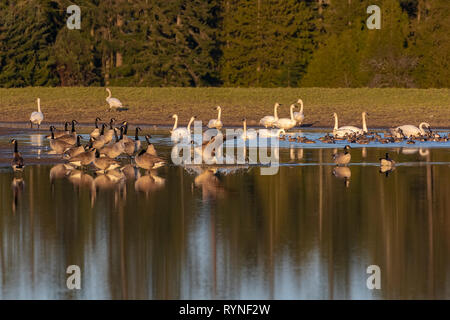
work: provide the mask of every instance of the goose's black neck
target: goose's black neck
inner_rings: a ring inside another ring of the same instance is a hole
[[[14,141],[14,152],[17,153],[18,151],[18,145],[17,141]]]
[[[72,121],[72,133],[76,132],[75,131],[75,121]]]
[[[135,140],[138,141],[139,139],[138,133],[139,129],[140,128],[136,128],[135,135]]]

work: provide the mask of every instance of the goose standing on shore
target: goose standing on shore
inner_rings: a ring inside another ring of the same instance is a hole
[[[40,127],[40,125],[44,118],[44,116],[42,112],[41,113],[40,102],[40,98],[37,98],[38,111],[35,111],[31,113],[30,120],[30,126],[32,129],[33,125],[33,124],[37,124],[39,129]]]
[[[304,115],[303,110],[304,107],[302,99],[298,99],[297,103],[301,105],[300,110],[299,112],[294,112],[294,118],[298,125],[301,125],[304,119]]]
[[[123,106],[121,102],[121,101],[116,98],[113,98],[111,92],[109,88],[106,88],[106,90],[108,93],[109,94],[106,100],[110,107],[110,110],[114,108],[122,108]]]
[[[278,116],[277,111],[278,107],[282,105],[278,103],[275,103],[274,110],[274,116],[267,116],[263,117],[260,121],[260,124],[264,126],[265,128],[272,127],[273,127],[275,122],[278,120]]]
[[[98,126],[98,121],[102,121],[98,116],[95,120],[95,129],[90,133],[90,137],[95,138],[93,139],[97,139],[100,135],[100,130]]]
[[[221,120],[221,108],[222,107],[218,106],[215,108],[218,112],[218,118],[216,119],[211,119],[208,123],[207,127],[211,129],[211,128],[215,128],[219,130],[223,127],[223,124]]]
[[[274,126],[281,129],[287,130],[291,129],[296,126],[296,122],[297,123],[294,118],[293,111],[295,107],[295,106],[293,103],[290,107],[290,118],[281,118],[276,121],[275,120]]]
[[[21,171],[23,171],[24,167],[24,162],[23,158],[21,154],[18,150],[18,144],[16,139],[12,139],[11,142],[14,146],[14,150],[13,159],[11,163],[12,168],[14,172]]]

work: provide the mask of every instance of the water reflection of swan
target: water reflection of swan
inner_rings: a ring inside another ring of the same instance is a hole
[[[13,192],[12,210],[13,214],[15,214],[19,200],[24,190],[25,184],[24,180],[20,177],[21,178],[14,177],[11,184]]]
[[[401,154],[411,155],[416,153],[419,152],[419,155],[423,157],[425,157],[429,155],[429,149],[419,148],[402,148],[401,152],[403,153]]]
[[[346,187],[349,187],[351,175],[351,171],[349,167],[340,166],[336,166],[333,170],[333,175],[338,178],[341,179],[343,179]]]

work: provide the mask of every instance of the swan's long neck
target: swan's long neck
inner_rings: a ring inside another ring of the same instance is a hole
[[[334,130],[338,130],[338,118],[337,114],[334,114],[335,121]]]
[[[243,123],[243,131],[244,141],[247,140],[247,129],[246,120],[244,120]]]
[[[300,111],[301,114],[303,114],[303,107],[304,109],[303,101],[300,99],[299,101],[301,106]]]
[[[191,131],[190,127],[191,129],[191,125],[195,118],[193,117],[192,116],[188,124],[187,129],[189,133]]]
[[[366,114],[364,113],[362,114],[363,124],[363,132],[365,133],[369,132],[368,131],[366,123]]]
[[[172,128],[173,131],[177,129],[178,123],[178,116],[176,115],[174,115],[175,122],[174,123],[173,130]]]
[[[295,106],[293,105],[292,104],[290,108],[290,112],[291,120],[295,121],[294,120],[294,116],[293,111]]]
[[[38,112],[41,112],[40,103],[40,98],[37,99],[38,108]]]
[[[427,125],[427,123],[423,122],[421,124],[420,122],[419,129],[421,133],[421,134],[425,134],[425,129],[424,131],[423,126]]]
[[[221,119],[221,109],[219,106],[218,111],[218,121],[222,120]]]
[[[112,95],[110,90],[107,88],[106,91],[107,91],[109,95],[108,95],[107,99],[111,98]]]
[[[278,119],[277,108],[278,108],[278,104],[275,104],[274,109],[274,118],[277,119]]]

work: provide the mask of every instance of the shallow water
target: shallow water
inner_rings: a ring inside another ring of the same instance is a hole
[[[17,137],[27,165],[22,176],[14,175],[6,163],[0,170],[1,205],[0,212],[0,299],[245,299],[349,299],[450,298],[450,185],[450,149],[447,144],[389,145],[367,147],[355,146],[352,150],[352,164],[343,171],[332,164],[331,155],[336,147],[322,144],[306,148],[294,143],[282,142],[280,152],[281,165],[277,175],[263,177],[258,166],[220,167],[218,178],[197,167],[166,166],[148,176],[141,170],[139,179],[118,180],[115,176],[98,176],[91,170],[61,177],[56,176],[57,164],[31,164],[38,157],[51,163],[59,157],[47,154],[48,146],[42,135],[23,134]],[[68,290],[66,268],[70,265],[79,265],[82,273],[81,290]],[[369,290],[366,285],[368,265],[378,265],[381,270],[381,290]],[[387,175],[379,172],[378,160],[386,151],[398,162],[396,169]],[[154,135],[155,143],[159,152],[168,157],[171,144],[166,136]],[[1,150],[3,159],[11,156],[11,149]],[[0,143],[5,145],[9,138],[1,137]],[[306,133],[311,137],[317,133]]]

